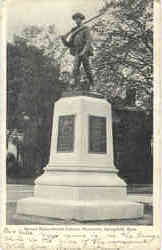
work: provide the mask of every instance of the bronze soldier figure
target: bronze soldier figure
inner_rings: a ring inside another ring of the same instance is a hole
[[[93,55],[93,49],[91,45],[92,40],[91,37],[89,28],[86,26],[82,26],[82,22],[85,18],[84,14],[79,13],[77,13],[72,16],[73,19],[76,23],[76,27],[75,27],[71,30],[72,34],[68,42],[67,37],[68,35],[61,36],[64,45],[70,49],[70,53],[74,56],[74,60],[73,73],[75,81],[75,85],[79,87],[80,81],[80,68],[81,64],[82,64],[86,73],[89,82],[88,83],[88,90],[90,86],[94,86],[92,74],[90,65],[89,61],[89,57]]]

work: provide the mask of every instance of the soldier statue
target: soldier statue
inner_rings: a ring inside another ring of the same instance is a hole
[[[82,22],[85,18],[85,16],[81,13],[77,13],[72,16],[72,19],[76,22],[76,27],[72,28],[72,30],[67,34],[62,36],[61,38],[64,45],[70,49],[70,52],[74,57],[73,74],[75,82],[75,86],[80,86],[80,68],[81,64],[83,65],[85,73],[86,73],[88,80],[87,90],[88,89],[94,86],[92,74],[89,59],[89,57],[93,55],[93,51],[92,44],[91,46],[92,41],[89,28],[88,27],[83,25]],[[71,32],[71,36],[69,40],[66,39],[69,35]]]

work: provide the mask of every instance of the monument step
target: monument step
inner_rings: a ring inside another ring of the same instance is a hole
[[[68,200],[66,202],[63,200],[56,200],[42,199],[35,197],[31,197],[17,201],[17,214],[34,215],[46,217],[66,219],[72,219],[80,221],[102,220],[113,219],[128,219],[139,218],[143,217],[144,210],[144,206],[142,204],[131,202],[127,200],[113,201],[115,200],[108,200],[100,201],[102,200],[88,201],[80,200],[76,201]]]

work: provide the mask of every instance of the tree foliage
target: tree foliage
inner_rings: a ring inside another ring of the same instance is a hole
[[[106,94],[109,100],[116,101],[116,96],[124,97],[125,93],[125,90],[129,90],[135,89],[137,97],[137,105],[140,105],[147,109],[151,107],[152,103],[147,101],[151,99],[153,90],[152,86],[153,78],[153,39],[152,22],[153,2],[148,0],[121,0],[119,1],[112,1],[112,7],[108,7],[106,14],[99,21],[94,24],[93,28],[94,34],[99,34],[96,36],[95,49],[95,56],[93,59],[94,72],[96,77],[96,80],[99,84],[98,89]]]
[[[33,46],[41,50],[43,55],[44,55],[51,59],[51,63],[53,63],[55,67],[59,68],[60,72],[65,66],[67,69],[67,64],[69,57],[69,53],[67,57],[67,51],[65,47],[63,45],[59,35],[56,29],[54,23],[53,25],[39,26],[30,25],[25,27],[20,35],[15,35],[14,37],[14,41],[17,41],[22,40],[29,46]]]
[[[8,121],[7,125],[8,129],[12,128],[17,128],[23,130],[25,135],[24,139],[25,167],[28,173],[32,174],[38,169],[48,163],[48,160],[52,121],[53,113],[53,104],[60,96],[61,92],[61,88],[59,80],[59,67],[57,67],[57,60],[53,56],[49,56],[44,52],[44,48],[40,47],[28,42],[29,37],[26,38],[20,35],[21,36],[15,36],[13,43],[8,43],[7,54],[7,61],[8,63],[7,68],[8,78],[7,87],[8,99],[7,97],[8,105]],[[36,28],[32,28],[30,34],[38,30]]]
[[[37,116],[40,112],[42,113],[46,107],[47,103],[53,102],[53,96],[57,95],[58,89],[56,87],[58,80],[59,73],[57,70],[52,64],[48,57],[44,56],[40,50],[33,46],[27,46],[24,41],[20,41],[13,44],[8,44],[8,85],[7,83],[8,91],[8,107],[9,117],[13,117],[13,118],[22,112],[28,113],[32,116]]]

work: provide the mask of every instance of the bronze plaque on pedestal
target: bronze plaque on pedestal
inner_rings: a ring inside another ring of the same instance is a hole
[[[74,150],[74,115],[66,115],[64,116],[60,116],[59,118],[58,135],[57,148],[57,152],[73,152]]]
[[[89,117],[89,153],[106,153],[107,151],[106,134],[106,117],[90,116]]]

